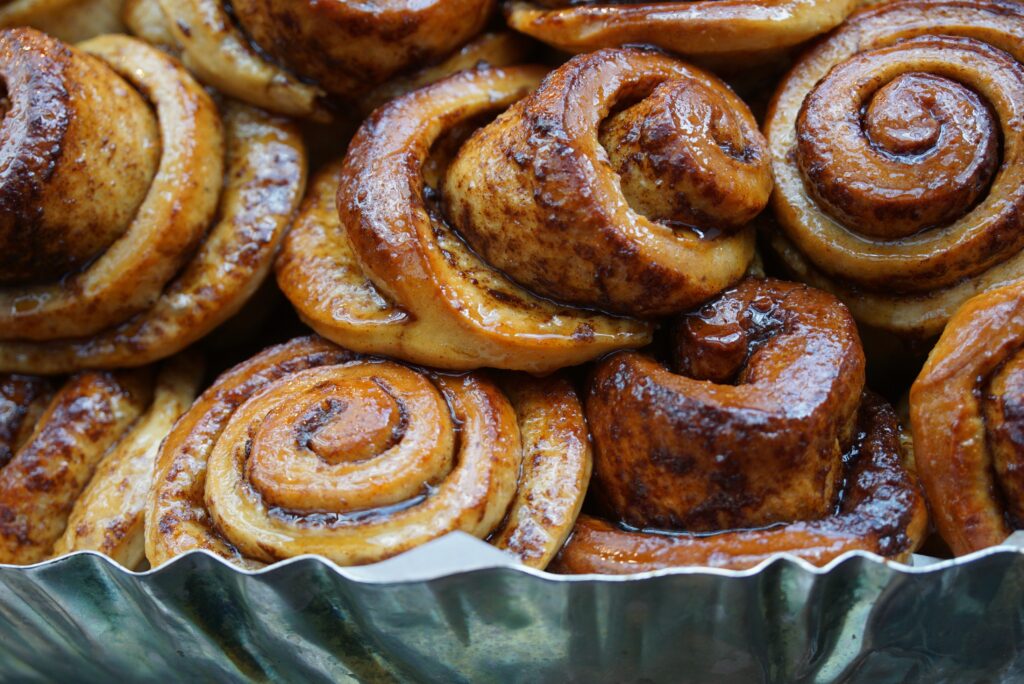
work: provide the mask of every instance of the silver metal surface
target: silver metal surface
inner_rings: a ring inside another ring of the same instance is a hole
[[[1024,670],[1024,552],[1007,546],[918,568],[886,563],[866,554],[851,554],[820,570],[784,557],[747,572],[678,569],[623,578],[557,576],[518,567],[511,558],[466,535],[453,535],[376,566],[342,569],[316,557],[297,558],[258,572],[242,572],[205,553],[195,551],[151,572],[130,573],[97,554],[80,553],[26,568],[0,566],[0,680],[15,681],[125,682],[178,679],[199,681],[682,682],[933,682],[1022,681]]]

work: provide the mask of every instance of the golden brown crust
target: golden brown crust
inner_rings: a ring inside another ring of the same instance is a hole
[[[53,280],[95,258],[126,231],[152,182],[161,153],[156,118],[141,95],[102,62],[47,35],[25,28],[0,32],[0,69],[6,96],[0,139],[0,285]]]
[[[355,136],[343,164],[326,167],[314,184],[285,242],[276,266],[279,285],[311,328],[328,338],[360,352],[384,354],[426,365],[454,369],[470,369],[485,366],[543,372],[579,363],[614,349],[647,343],[651,326],[558,305],[522,289],[471,251],[446,222],[437,198],[437,177],[443,173],[451,147],[456,148],[478,118],[500,111],[535,87],[543,72],[537,68],[515,67],[506,69],[474,69],[413,92],[376,111]]]
[[[849,437],[864,384],[864,358],[852,317],[829,295],[793,283],[747,280],[681,320],[677,327],[675,372],[668,371],[654,360],[635,353],[610,358],[598,366],[588,395],[587,411],[599,452],[597,474],[606,503],[627,523],[637,528],[652,527],[700,532],[769,525],[781,520],[812,519],[829,513],[841,484],[841,455]]]
[[[357,95],[410,68],[441,60],[470,40],[481,31],[494,6],[494,0],[389,0],[367,4],[336,0],[233,0],[232,7],[239,23],[255,43],[294,72],[317,83],[330,93],[347,96]]]
[[[33,432],[17,449],[10,461],[0,469],[0,563],[26,564],[41,561],[49,556],[54,543],[63,532],[73,505],[108,449],[118,442],[127,428],[146,407],[151,395],[148,373],[142,370],[118,373],[90,372],[74,376],[58,390],[35,423]],[[7,386],[12,379],[6,375],[2,385]],[[5,392],[8,402],[13,397]]]
[[[524,287],[556,300],[626,315],[652,317],[679,312],[700,303],[740,279],[753,257],[753,231],[742,225],[766,205],[771,188],[766,145],[747,106],[718,78],[658,52],[632,47],[577,56],[551,73],[536,91],[515,104],[464,143],[446,173],[442,200],[449,219],[478,254]]]
[[[170,53],[180,57],[180,48],[171,33],[158,0],[125,0],[122,12],[123,22],[131,33],[141,39]]]
[[[573,573],[623,574],[683,566],[703,566],[736,569],[750,568],[781,552],[821,566],[849,551],[866,551],[906,562],[928,532],[926,503],[905,467],[900,444],[900,429],[891,408],[877,397],[866,395],[858,413],[857,438],[847,455],[854,459],[846,472],[847,488],[836,512],[817,520],[791,522],[757,530],[738,530],[709,535],[661,534],[628,531],[597,518],[581,515],[569,541],[549,567],[553,572]]]
[[[124,28],[120,18],[120,14],[124,0],[9,0],[0,7],[0,28],[30,26],[64,41],[76,43],[99,35],[122,32]]]
[[[278,113],[328,122],[332,117],[327,97],[360,98],[368,93],[379,105],[383,91],[373,90],[393,77],[425,79],[425,73],[408,76],[409,71],[443,61],[479,33],[493,8],[493,0],[438,0],[411,3],[397,0],[369,5],[335,0],[236,0],[229,6],[221,0],[130,0],[125,18],[134,33],[162,45],[168,45],[200,79],[235,98]],[[488,46],[481,51],[498,57],[501,51]],[[159,5],[159,12],[153,12],[153,3]]]
[[[86,43],[81,48],[98,54],[155,103],[161,124],[161,163],[140,207],[123,236],[85,269],[63,281],[8,287],[0,292],[0,338],[41,340],[90,334],[144,309],[179,268],[189,250],[193,249],[215,211],[223,157],[220,124],[213,102],[182,69],[163,54],[129,38],[109,36]],[[144,81],[133,81],[144,73]]]
[[[266,351],[223,375],[180,420],[161,448],[147,515],[146,555],[154,566],[190,549],[203,548],[250,568],[303,553],[318,553],[341,564],[362,564],[386,558],[457,529],[485,538],[505,520],[497,542],[531,564],[543,566],[568,534],[585,491],[589,461],[582,413],[570,387],[562,381],[517,379],[511,402],[493,381],[480,374],[444,375],[353,354],[318,338],[301,338]],[[549,448],[558,455],[521,470],[524,457],[541,458]]]
[[[157,451],[161,442],[178,418],[189,408],[197,393],[202,375],[202,365],[196,356],[184,355],[168,360],[157,377],[152,401],[148,408],[101,461],[88,485],[76,501],[68,519],[67,527],[54,546],[53,555],[58,556],[75,551],[90,550],[103,553],[129,569],[137,568],[144,560],[144,521],[145,507],[152,484]]]
[[[924,501],[904,466],[896,417],[886,403],[864,393],[864,357],[850,313],[829,295],[787,282],[748,279],[678,322],[675,374],[635,352],[616,355],[597,366],[585,406],[595,442],[595,489],[614,519],[640,531],[626,531],[592,518],[582,518],[557,567],[568,572],[630,572],[680,564],[749,567],[775,552],[790,552],[821,564],[854,547],[904,559],[918,545],[925,531]]]
[[[35,376],[15,375],[3,375],[0,384],[0,467],[7,465],[32,433],[40,416],[48,404],[53,393],[53,387],[47,379]]]
[[[330,118],[322,102],[325,92],[317,86],[306,83],[282,67],[268,61],[251,44],[220,0],[157,0],[162,12],[163,26],[158,28],[152,12],[134,13],[128,17],[132,30],[142,36],[163,37],[170,35],[184,65],[202,81],[237,99],[280,114],[325,120]]]
[[[1023,426],[1024,410],[1024,356],[1017,354],[1005,362],[990,380],[988,390],[984,397],[983,405],[989,443],[992,454],[993,470],[999,481],[999,487],[1003,493],[1002,501],[1006,511],[1005,518],[1015,529],[1024,524],[1024,468],[1020,458],[1024,453]]]
[[[175,61],[151,47],[124,37],[101,37],[81,47],[100,57],[154,102],[161,125],[160,165],[130,226],[88,267],[55,283],[0,287],[0,368],[28,372],[57,373],[89,367],[137,366],[171,355],[202,336],[237,311],[262,280],[305,185],[305,155],[298,132],[290,124],[249,108],[231,104],[225,107],[227,146],[225,158],[220,118],[212,101]],[[70,182],[89,183],[79,176]]]
[[[367,115],[375,109],[391,100],[460,72],[482,66],[505,67],[531,62],[531,40],[510,31],[482,34],[440,63],[423,68],[410,74],[393,78],[359,98],[359,109]]]
[[[515,411],[522,441],[523,457],[519,486],[505,518],[488,538],[489,543],[514,554],[530,567],[545,568],[569,536],[581,509],[590,480],[592,465],[590,438],[579,399],[567,380],[556,375],[541,379],[510,374],[501,376],[499,384],[508,397]]]
[[[510,4],[507,16],[510,27],[568,52],[581,52],[630,44],[648,44],[693,57],[715,56],[749,67],[751,51],[759,53],[795,46],[838,25],[857,5],[856,0],[701,0],[691,2],[668,2],[630,3],[560,0],[539,0],[535,3],[515,1]]]
[[[859,12],[801,59],[783,82],[768,113],[765,129],[770,142],[776,185],[773,204],[780,227],[770,238],[786,266],[801,280],[839,295],[862,324],[901,335],[926,337],[938,333],[957,307],[977,292],[1012,281],[1024,273],[1024,141],[1020,134],[1024,120],[1024,11],[1019,3],[996,0],[924,0],[884,4]]]
[[[953,552],[960,555],[1000,543],[1023,522],[1024,498],[1020,479],[1021,425],[1022,350],[1024,346],[1024,284],[1018,283],[975,296],[955,312],[910,391],[910,408],[917,467],[932,509],[936,527]]]

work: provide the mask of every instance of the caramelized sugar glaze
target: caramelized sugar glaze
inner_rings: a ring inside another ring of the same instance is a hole
[[[138,366],[180,351],[235,313],[263,280],[305,184],[305,153],[297,131],[288,123],[246,106],[226,102],[222,116],[214,102],[178,63],[154,48],[124,36],[101,36],[74,48],[28,28],[0,32],[0,68],[8,101],[0,128],[0,201],[5,209],[0,230],[0,370],[35,373],[63,373],[88,368]]]
[[[389,557],[455,529],[475,534],[537,566],[565,572],[623,573],[681,565],[747,568],[782,550],[820,565],[853,548],[905,560],[925,533],[926,515],[891,407],[865,389],[864,358],[854,321],[907,336],[933,336],[967,295],[1019,277],[1024,14],[1009,2],[914,0],[860,12],[810,51],[781,84],[762,136],[747,106],[715,76],[651,48],[604,49],[573,58],[554,71],[522,65],[526,44],[507,33],[477,36],[493,6],[490,0],[444,0],[379,8],[372,22],[352,3],[273,0],[132,0],[126,13],[134,30],[179,57],[203,82],[282,114],[327,119],[338,100],[370,112],[344,159],[321,170],[301,205],[307,158],[293,125],[245,105],[212,99],[173,58],[129,38],[108,36],[73,48],[27,29],[0,33],[0,72],[9,91],[0,128],[0,205],[0,370],[46,374],[140,365],[173,354],[237,311],[263,278],[279,242],[278,282],[305,322],[331,341],[306,337],[269,350],[225,373],[193,406],[199,370],[180,358],[157,377],[151,369],[77,373],[65,384],[28,375],[0,376],[0,537],[9,562],[28,562],[81,548],[100,549],[127,564],[154,563],[202,547],[249,568],[308,552],[353,565]],[[953,444],[916,440],[943,534],[958,553],[987,545],[1019,525],[1024,485],[1016,482],[1018,370],[1010,298],[1000,291],[946,335],[977,351],[970,359],[941,341],[910,397],[915,425],[944,418],[966,437]],[[841,22],[851,2],[720,2],[634,6],[548,2],[510,5],[512,25],[572,52],[654,36],[666,47],[705,57],[784,48]],[[623,351],[596,362],[583,408],[568,380],[475,371],[482,366],[546,373],[650,342],[657,320],[675,315],[672,370],[643,354]],[[791,273],[848,301],[854,317],[830,294],[800,285],[744,278],[754,257],[753,221],[772,195],[772,164],[778,181],[772,244]],[[594,509],[578,517],[591,470],[590,431],[596,452]]]
[[[723,66],[751,68],[751,53],[765,53],[793,47],[835,27],[858,5],[857,0],[718,0],[631,2],[612,0],[513,0],[508,6],[506,14],[511,27],[557,48],[574,53],[631,44],[654,45],[691,58],[710,59]]]
[[[158,445],[180,414],[187,408],[195,396],[201,373],[195,359],[179,358],[168,363],[155,378],[152,368],[113,372],[88,371],[74,375],[62,383],[36,376],[0,374],[0,563],[28,564],[75,550],[99,550],[130,568],[142,561],[142,520]]]
[[[359,4],[342,0],[177,0],[128,0],[125,19],[134,33],[174,51],[202,81],[231,96],[280,114],[329,120],[331,99],[362,100],[363,108],[384,100],[377,88],[394,91],[393,79],[413,85],[433,80],[483,61],[500,66],[520,61],[526,53],[525,44],[508,36],[478,36],[494,9],[494,0],[430,0],[424,3],[399,0]]]
[[[624,573],[687,565],[740,568],[753,566],[773,553],[786,552],[820,565],[847,551],[861,549],[904,560],[918,546],[926,530],[926,510],[913,476],[906,468],[897,420],[890,406],[864,389],[864,358],[853,318],[832,296],[791,282],[748,279],[677,322],[672,371],[646,356],[634,352],[620,353],[597,364],[586,399],[586,415],[595,441],[595,494],[615,524],[584,514],[552,568],[564,573]]]
[[[222,375],[180,420],[161,448],[147,519],[146,555],[154,566],[190,549],[204,548],[249,568],[305,553],[317,553],[343,565],[368,563],[393,556],[451,531],[462,530],[512,552],[529,565],[543,568],[564,542],[580,509],[590,476],[591,454],[582,408],[569,382],[555,375],[539,380],[524,376],[492,378],[479,372],[450,376],[350,352],[311,336],[272,348]]]
[[[752,262],[754,234],[746,223],[766,205],[771,187],[765,144],[748,109],[719,79],[654,50],[634,49],[602,51],[574,58],[546,77],[537,67],[480,68],[457,75],[399,98],[375,112],[356,135],[343,162],[325,170],[315,182],[277,261],[278,282],[305,321],[321,334],[349,348],[457,370],[488,366],[544,372],[585,361],[617,348],[641,346],[650,340],[651,324],[594,311],[649,318],[680,311],[706,300],[738,280]]]
[[[770,239],[788,269],[801,280],[839,295],[862,325],[908,337],[936,336],[956,309],[974,294],[1024,276],[1024,8],[1011,2],[925,0],[884,4],[858,13],[804,56],[783,81],[765,120],[776,183],[773,205],[780,228]]]
[[[952,317],[910,392],[910,403],[916,461],[933,511],[936,527],[953,552],[960,555],[1001,543],[1011,532],[1024,526],[1024,465],[1020,462],[1024,451],[1024,353],[1024,284],[1017,283],[973,297]]]

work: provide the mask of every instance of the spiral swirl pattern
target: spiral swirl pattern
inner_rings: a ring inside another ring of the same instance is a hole
[[[573,53],[631,44],[650,44],[690,57],[716,58],[720,64],[751,65],[750,54],[776,51],[802,43],[837,26],[859,4],[854,0],[708,0],[625,3],[614,0],[539,0],[531,2],[516,0],[510,4],[507,14],[510,27],[558,48]]]
[[[885,4],[858,13],[799,62],[780,87],[766,121],[776,181],[773,204],[780,227],[771,240],[786,266],[800,279],[839,295],[862,324],[910,338],[937,335],[953,312],[970,296],[1020,277],[1024,268],[1024,127],[1024,11],[1019,3],[1003,2],[926,0]]]
[[[513,552],[528,564],[543,568],[564,541],[581,506],[590,473],[590,453],[582,410],[569,384],[558,378],[505,377],[499,385],[481,374],[445,375],[354,354],[316,338],[303,338],[268,350],[222,376],[181,420],[162,446],[148,516],[146,553],[153,566],[192,548],[204,548],[249,567],[312,552],[346,565],[368,563],[387,558],[454,530],[466,531]]]
[[[359,97],[393,77],[425,64],[442,62],[480,32],[493,9],[493,0],[440,0],[363,4],[332,0],[232,0],[137,0],[129,7],[128,22],[135,33],[171,47],[201,80],[236,98],[281,114],[325,120],[331,118],[328,96]]]
[[[905,559],[921,540],[926,528],[924,501],[903,464],[899,427],[892,409],[864,389],[864,358],[854,322],[844,307],[828,294],[782,281],[748,279],[678,322],[674,373],[639,353],[621,353],[596,366],[585,408],[595,442],[595,486],[599,499],[625,530],[595,517],[582,516],[554,567],[565,572],[626,573],[680,565],[704,565],[735,568],[752,567],[773,553],[786,552],[820,565],[847,551],[861,549]]]
[[[716,78],[656,51],[640,49],[605,50],[575,58],[550,74],[535,92],[518,102],[463,144],[446,173],[443,201],[451,221],[477,253],[526,288],[553,299],[632,316],[657,316],[678,312],[706,300],[741,278],[753,255],[753,233],[746,225],[767,203],[771,185],[765,143],[747,106]]]
[[[937,529],[955,554],[960,555],[1001,543],[1011,532],[1024,526],[1024,464],[1021,460],[1024,409],[1024,286],[1020,282],[973,297],[953,316],[911,389],[910,406],[916,459]]]
[[[470,369],[484,366],[545,372],[582,362],[616,348],[642,345],[650,339],[649,325],[561,306],[518,286],[471,250],[444,219],[440,183],[449,159],[477,120],[503,110],[537,86],[543,72],[535,68],[520,67],[504,69],[479,69],[459,74],[401,98],[378,110],[357,133],[342,164],[331,165],[318,176],[287,238],[276,265],[279,285],[303,318],[317,333],[360,352],[384,354],[426,365],[454,369]]]
[[[4,159],[0,196],[6,210],[0,225],[4,275],[0,278],[0,370],[56,374],[84,368],[141,365],[177,352],[234,314],[262,281],[304,187],[305,154],[297,131],[285,122],[240,105],[226,104],[223,122],[212,100],[181,66],[154,48],[122,36],[100,37],[73,49],[35,31],[17,29],[0,34],[0,63],[11,103],[0,129],[0,154]]]
[[[61,384],[38,376],[0,374],[0,563],[27,564],[42,561],[52,554],[85,548],[102,551],[133,568],[138,563],[141,538],[141,499],[145,498],[157,446],[194,394],[199,375],[195,362],[175,361],[162,370],[154,391],[152,369],[112,372],[87,372],[74,375]],[[135,462],[138,481],[94,479],[94,473],[112,473],[120,464]]]

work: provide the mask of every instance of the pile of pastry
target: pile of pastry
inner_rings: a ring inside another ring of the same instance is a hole
[[[13,0],[0,10],[0,277],[0,563],[28,564],[77,550],[97,550],[134,569],[201,548],[249,568],[312,552],[347,566],[384,560],[455,530],[475,535],[534,567],[569,573],[625,573],[678,566],[749,567],[781,552],[821,565],[852,549],[904,561],[917,549],[959,555],[1000,543],[1024,522],[1024,4],[1013,0],[749,0],[625,3],[606,0],[399,0],[382,4],[323,0]]]

